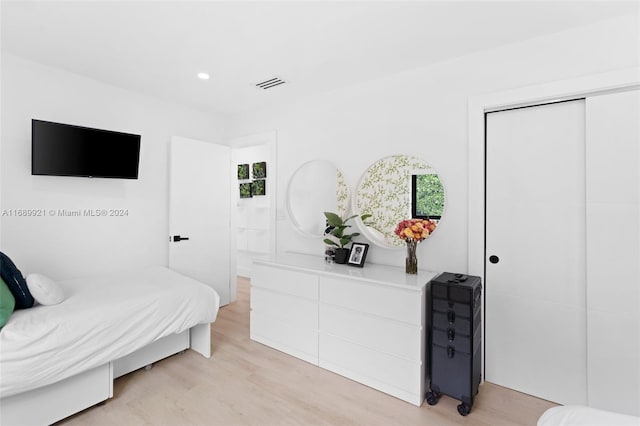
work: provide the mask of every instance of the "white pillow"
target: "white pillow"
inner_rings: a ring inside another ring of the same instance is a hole
[[[43,275],[35,273],[33,273],[26,276],[27,287],[35,300],[42,305],[54,305],[64,301],[64,293],[61,287],[51,279]]]

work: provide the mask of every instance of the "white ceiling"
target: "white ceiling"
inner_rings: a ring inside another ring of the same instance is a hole
[[[101,81],[175,102],[218,113],[233,114],[293,100],[302,97],[482,50],[637,11],[640,3],[636,1],[423,1],[289,2],[153,1],[1,1],[1,49],[27,58]],[[277,75],[289,83],[266,91],[255,88],[254,84]],[[208,81],[199,81],[195,75],[203,70],[212,76]]]

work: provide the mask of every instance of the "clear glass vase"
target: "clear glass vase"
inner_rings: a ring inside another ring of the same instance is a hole
[[[417,245],[418,244],[416,240],[406,240],[407,247],[406,268],[406,274],[417,274],[418,268],[418,262],[416,253]]]

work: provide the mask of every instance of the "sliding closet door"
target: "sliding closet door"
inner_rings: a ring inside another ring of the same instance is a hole
[[[635,91],[590,97],[587,101],[587,276],[588,395],[590,406],[633,415],[640,416],[640,175],[640,91]]]
[[[485,310],[486,326],[485,379],[490,382],[563,404],[586,404],[586,392],[585,231],[585,123],[584,100],[572,101],[491,113],[486,115],[486,241]]]

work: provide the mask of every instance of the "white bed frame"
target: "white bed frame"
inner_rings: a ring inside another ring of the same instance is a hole
[[[201,324],[178,334],[170,335],[148,345],[131,354],[58,382],[8,397],[0,399],[0,424],[9,426],[20,425],[49,425],[78,412],[113,397],[113,380],[116,378],[174,354],[190,348],[207,358],[211,356],[211,345],[210,324]]]

